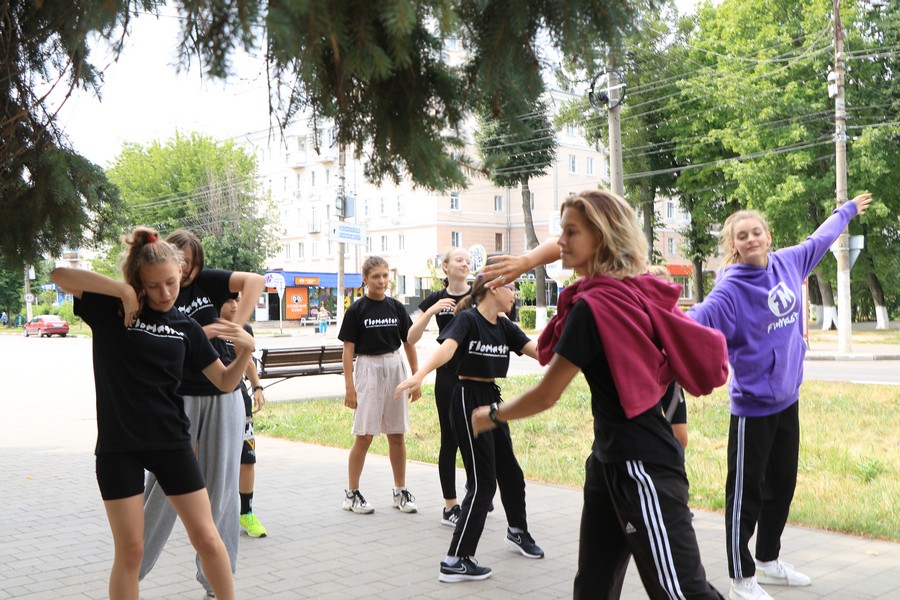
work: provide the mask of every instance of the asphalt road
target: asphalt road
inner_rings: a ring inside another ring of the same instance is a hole
[[[92,404],[93,392],[91,365],[91,339],[78,337],[28,338],[12,335],[0,335],[0,356],[5,364],[11,367],[6,390],[10,398],[29,402],[37,396],[48,393],[73,395]],[[900,361],[805,361],[806,378],[812,380],[839,381],[900,385]],[[296,378],[271,385],[266,391],[269,402],[316,397],[339,397],[343,395],[344,381],[342,375],[323,375],[321,376]],[[321,337],[279,337],[259,336],[258,348],[312,345],[323,342]],[[538,372],[543,369],[533,359],[514,355],[511,359],[509,375],[517,375]],[[436,345],[432,339],[424,338],[417,345],[421,365]],[[90,418],[94,415],[57,415],[53,417]],[[40,416],[40,403],[34,403],[35,416]],[[73,404],[83,406],[81,401]],[[328,343],[337,343],[333,338]]]

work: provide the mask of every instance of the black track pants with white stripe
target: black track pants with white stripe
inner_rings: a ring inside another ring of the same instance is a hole
[[[574,595],[575,600],[603,600],[619,598],[629,560],[633,556],[648,597],[657,600],[692,599],[719,599],[723,598],[708,581],[702,564],[688,506],[688,483],[683,467],[632,461],[617,463],[601,463],[592,455],[587,459],[583,510],[580,535],[578,570],[575,580]]]
[[[728,473],[726,483],[726,546],[730,578],[749,577],[755,575],[755,564],[749,548],[749,540],[757,527],[755,556],[761,561],[777,560],[781,551],[780,541],[788,516],[796,485],[800,435],[798,402],[779,413],[763,417],[745,417],[731,416],[728,446]]]

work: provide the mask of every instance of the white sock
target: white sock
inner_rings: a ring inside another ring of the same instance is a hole
[[[761,561],[757,559],[756,562],[758,567],[764,568],[772,566],[777,566],[778,561],[777,559],[772,561]]]
[[[509,531],[514,534],[520,534],[526,532],[523,529],[515,527],[508,527]]]
[[[460,562],[460,557],[447,555],[444,560],[443,562],[449,566],[454,566]]]

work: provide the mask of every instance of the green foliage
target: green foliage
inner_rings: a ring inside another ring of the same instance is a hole
[[[536,325],[536,308],[533,306],[522,306],[517,309],[517,311],[520,327],[524,329],[535,329]]]
[[[536,299],[536,286],[534,282],[530,280],[523,280],[519,282],[517,294],[526,304],[533,304]]]
[[[203,240],[208,266],[232,270],[261,271],[264,260],[275,251],[274,211],[268,198],[260,196],[255,158],[231,141],[218,142],[210,137],[194,133],[186,136],[177,133],[165,143],[155,141],[146,146],[127,144],[109,171],[109,178],[119,186],[126,206],[127,218],[132,225],[149,225],[156,228],[164,235],[177,228],[187,228]],[[105,269],[111,267],[108,257]]]
[[[72,301],[66,301],[59,305],[57,309],[57,314],[62,318],[69,323],[70,327],[80,326],[82,320],[74,314],[74,306]]]
[[[47,91],[51,84],[64,94],[77,88],[98,91],[101,79],[99,71],[89,60],[88,40],[96,35],[109,39],[117,38],[126,27],[132,10],[152,10],[159,3],[155,0],[86,0],[75,5],[70,0],[11,0],[0,5],[0,47],[5,49],[2,55],[3,81],[0,114],[0,215],[0,262],[14,269],[37,261],[42,254],[58,255],[65,247],[76,248],[102,242],[117,231],[120,202],[116,189],[109,182],[101,169],[70,149],[56,119],[56,107],[50,104]]]

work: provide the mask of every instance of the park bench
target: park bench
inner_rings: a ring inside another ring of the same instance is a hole
[[[263,348],[258,367],[260,379],[279,379],[265,386],[269,386],[289,378],[304,376],[327,374],[340,374],[344,372],[342,359],[343,353],[343,345],[317,346],[286,348]]]

